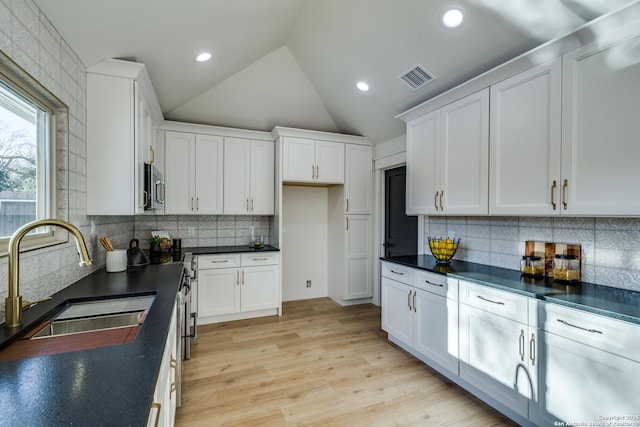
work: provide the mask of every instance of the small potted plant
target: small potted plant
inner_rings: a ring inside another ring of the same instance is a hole
[[[152,237],[148,239],[149,245],[149,249],[150,253],[160,253],[161,251],[161,247],[162,237],[161,237],[157,235],[152,235]]]

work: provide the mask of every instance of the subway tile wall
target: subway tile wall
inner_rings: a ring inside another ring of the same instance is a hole
[[[97,236],[109,235],[118,246],[124,247],[134,232],[134,217],[86,217],[86,67],[45,16],[31,0],[0,0],[0,51],[68,106],[68,120],[64,114],[57,124],[56,154],[57,180],[57,217],[67,219],[81,230],[87,241],[89,251],[95,263],[90,267],[80,267],[75,242],[71,241],[67,243],[21,254],[20,259],[20,292],[26,300],[38,299],[52,294],[96,270],[104,265],[105,252],[97,242]],[[7,296],[7,258],[0,258],[0,291],[0,302]],[[0,321],[4,321],[4,303],[0,307]],[[94,225],[92,234],[91,220]]]
[[[266,216],[192,216],[182,215],[178,216],[166,215],[150,216],[135,216],[135,237],[139,240],[141,248],[148,248],[148,239],[153,231],[167,231],[172,238],[177,237],[182,238],[182,247],[235,246],[248,245],[250,238],[250,227],[253,226],[255,235],[264,237],[265,244],[269,244],[270,221],[272,217]],[[191,228],[193,235],[188,235]]]
[[[640,218],[557,218],[535,217],[425,217],[424,224],[425,245],[424,253],[430,254],[427,236],[446,236],[461,238],[460,246],[454,258],[455,259],[518,270],[520,259],[524,252],[525,241],[529,240],[578,244],[582,245],[582,281],[620,288],[640,291]]]

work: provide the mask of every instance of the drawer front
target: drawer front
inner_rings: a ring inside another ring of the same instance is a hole
[[[381,276],[409,285],[413,285],[413,277],[415,269],[397,264],[388,262],[382,262]]]
[[[542,328],[549,332],[590,346],[640,362],[640,326],[630,323],[571,308],[549,303],[539,302],[538,307],[538,321]]]
[[[414,274],[414,286],[423,290],[452,299],[457,300],[458,298],[457,279],[449,279],[445,276],[421,270],[417,270]]]
[[[214,255],[197,255],[197,266],[198,270],[212,269],[221,268],[228,268],[239,267],[241,264],[241,258],[240,254],[218,254]]]
[[[493,288],[475,284],[460,280],[459,284],[460,302],[524,324],[528,322],[528,298],[523,296]]]
[[[245,253],[241,254],[241,265],[244,266],[276,265],[279,264],[279,252],[272,252],[270,253]]]

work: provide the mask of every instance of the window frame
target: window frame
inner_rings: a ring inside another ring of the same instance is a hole
[[[44,218],[54,218],[68,220],[69,210],[69,152],[68,148],[69,134],[69,107],[37,80],[13,61],[10,57],[0,50],[0,78],[5,84],[43,109],[49,114],[48,127],[48,160],[45,168],[48,175],[46,187],[49,204],[44,213]],[[66,230],[56,227],[47,227],[45,232],[25,235],[20,244],[20,252],[24,252],[65,243],[69,241],[69,234]],[[7,256],[9,237],[0,237],[0,257]],[[42,210],[38,209],[35,219],[41,219]],[[40,200],[44,196],[37,191],[36,198]],[[40,184],[36,188],[40,191]]]

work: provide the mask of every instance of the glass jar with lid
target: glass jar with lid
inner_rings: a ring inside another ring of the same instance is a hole
[[[577,256],[573,255],[556,255],[553,261],[553,265],[552,276],[554,279],[568,282],[576,282],[580,280],[580,263]]]
[[[544,275],[544,263],[540,256],[526,255],[522,257],[520,264],[520,270],[522,274],[530,276],[540,276]]]

